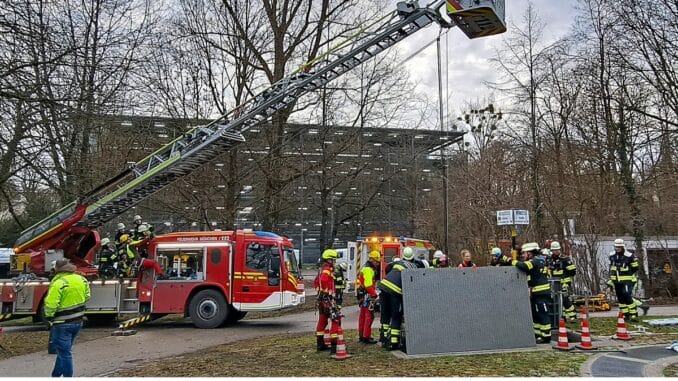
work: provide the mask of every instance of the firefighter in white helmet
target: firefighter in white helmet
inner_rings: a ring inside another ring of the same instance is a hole
[[[624,314],[626,319],[637,320],[637,307],[641,307],[646,315],[649,307],[643,304],[639,301],[633,298],[633,290],[636,284],[637,280],[636,274],[639,268],[639,262],[637,257],[632,253],[625,249],[625,244],[623,239],[616,239],[614,242],[614,251],[609,254],[610,268],[610,278],[607,283],[610,288],[614,288],[619,304],[619,308]]]
[[[436,250],[433,257],[432,263],[432,267],[437,268],[445,268],[449,267],[449,260],[447,256],[440,250]]]
[[[129,234],[125,230],[126,227],[124,223],[118,223],[117,226],[117,230],[115,236],[115,244],[117,249],[119,249],[121,244],[121,240],[120,239],[122,235]]]
[[[403,315],[402,306],[402,287],[401,270],[416,268],[414,262],[414,254],[412,248],[406,246],[402,253],[402,261],[395,263],[391,271],[381,280],[378,287],[381,292],[383,302],[381,312],[384,316],[385,325],[386,333],[385,347],[391,350],[396,350],[401,348],[401,327]]]

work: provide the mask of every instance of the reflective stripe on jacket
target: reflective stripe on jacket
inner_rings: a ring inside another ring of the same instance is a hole
[[[636,274],[639,268],[639,261],[632,253],[625,251],[620,255],[615,252],[611,253],[609,257],[610,261],[610,280],[613,282],[622,282],[626,281],[637,282]]]
[[[538,295],[550,293],[550,286],[547,275],[545,264],[543,257],[536,257],[526,261],[511,260],[510,258],[505,256],[502,260],[505,262],[511,261],[511,264],[528,275],[528,287],[531,287],[531,295]]]
[[[44,310],[46,318],[54,318],[54,322],[57,323],[81,317],[84,315],[85,306],[91,295],[88,281],[83,276],[73,273],[62,272],[57,274],[51,281],[47,295],[44,301]]]

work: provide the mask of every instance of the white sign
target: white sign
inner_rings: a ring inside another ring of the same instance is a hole
[[[514,210],[514,223],[517,225],[529,225],[529,212],[526,210]]]
[[[497,225],[501,226],[504,225],[511,225],[514,223],[513,220],[513,210],[501,210],[496,212],[497,218]]]

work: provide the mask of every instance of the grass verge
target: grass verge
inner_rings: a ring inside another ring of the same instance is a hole
[[[673,364],[671,365],[670,365],[663,370],[663,375],[666,377],[678,377],[678,364]]]
[[[357,344],[357,335],[355,331],[347,331],[348,352],[353,356],[344,362],[331,361],[327,352],[319,353],[315,352],[315,338],[312,334],[280,335],[223,345],[165,360],[144,363],[134,368],[124,369],[112,375],[125,377],[162,376],[183,377],[195,376],[210,377],[291,377],[295,376],[334,377],[347,376],[351,377],[368,376],[386,377],[393,376],[436,376],[440,377],[463,376],[520,376],[525,377],[548,376],[579,376],[579,366],[587,359],[588,354],[545,351],[530,353],[522,352],[461,356],[448,356],[401,360],[376,345]]]

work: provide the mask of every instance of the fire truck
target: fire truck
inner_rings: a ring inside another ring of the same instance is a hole
[[[92,279],[98,275],[92,261],[100,248],[100,238],[97,229],[156,192],[245,141],[243,132],[266,123],[280,110],[292,109],[298,100],[435,22],[443,28],[458,27],[471,39],[505,32],[504,0],[440,0],[429,6],[420,6],[417,1],[399,2],[395,10],[361,28],[359,32],[302,66],[296,71],[208,124],[194,127],[48,217],[23,231],[15,244],[12,260],[12,274],[22,273],[11,279],[0,281],[2,298],[0,321],[19,315],[39,316],[39,310],[45,292],[51,261],[61,257],[70,259],[85,276]],[[107,315],[130,312],[143,313],[142,320],[156,314],[182,312],[189,315],[199,327],[213,327],[234,319],[248,311],[283,308],[303,301],[304,293],[295,275],[295,267],[287,254],[291,247],[290,241],[271,233],[235,231],[228,233],[178,233],[156,238],[150,246],[151,256],[164,271],[160,274],[149,273],[148,267],[141,270],[138,278],[119,281],[92,280],[93,300],[88,306],[88,313]],[[249,244],[267,247],[268,259],[257,264],[265,267],[250,267]]]
[[[90,282],[92,296],[86,307],[86,313],[90,319],[114,319],[120,314],[137,314],[141,317],[133,319],[133,324],[171,314],[183,314],[190,317],[195,326],[202,328],[213,328],[238,321],[250,311],[271,311],[297,306],[305,302],[304,287],[291,240],[272,233],[247,230],[227,231],[174,233],[156,237],[149,244],[149,258],[153,258],[153,263],[148,266],[141,265],[137,278],[120,280],[94,280]],[[19,279],[0,282],[0,299],[3,309],[2,315],[5,319],[39,315],[50,282],[43,279]]]
[[[348,269],[346,275],[347,283],[352,289],[355,285],[355,281],[358,273],[368,260],[368,256],[371,251],[375,250],[380,253],[382,258],[381,267],[381,274],[384,274],[386,266],[396,257],[401,257],[402,251],[405,247],[409,247],[413,249],[415,258],[423,258],[427,260],[431,260],[431,254],[435,247],[430,241],[419,239],[403,237],[404,236],[396,237],[389,235],[380,235],[374,234],[367,237],[357,237],[356,241],[347,243],[347,249],[342,260],[346,261],[348,265]]]

